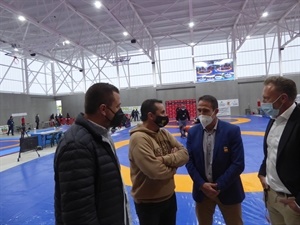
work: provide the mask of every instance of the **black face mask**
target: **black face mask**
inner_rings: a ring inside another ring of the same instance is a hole
[[[111,119],[113,120],[111,120],[106,117],[110,122],[110,127],[116,127],[120,126],[125,116],[125,115],[122,110],[121,108],[115,113],[108,107],[109,110],[113,113],[114,113],[114,117]]]
[[[163,127],[167,125],[169,121],[169,120],[168,116],[156,116],[156,118],[154,122],[160,127]]]

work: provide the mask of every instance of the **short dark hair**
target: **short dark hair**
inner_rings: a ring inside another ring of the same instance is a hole
[[[92,114],[96,113],[98,108],[101,104],[105,104],[109,106],[111,105],[114,100],[113,92],[119,93],[119,91],[117,87],[108,83],[96,83],[91,86],[87,91],[85,95],[85,113],[88,114]]]
[[[144,101],[141,106],[141,119],[142,121],[146,121],[147,120],[147,116],[149,112],[153,113],[154,115],[157,110],[157,107],[154,105],[157,103],[164,103],[160,100],[156,99],[148,99]]]
[[[204,95],[200,97],[199,96],[198,102],[201,101],[206,101],[211,103],[212,107],[213,111],[214,110],[218,108],[218,102],[216,98],[210,95]]]
[[[265,87],[266,85],[273,84],[278,92],[282,94],[282,93],[286,93],[288,96],[290,101],[295,101],[297,94],[297,89],[296,84],[293,80],[280,76],[270,76],[272,77],[268,77],[264,82]]]

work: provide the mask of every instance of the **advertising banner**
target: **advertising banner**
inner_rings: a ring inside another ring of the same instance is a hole
[[[206,82],[223,81],[234,80],[234,75],[233,60],[231,59],[222,59],[220,60],[214,60],[198,62],[195,63],[196,71],[196,81],[199,82]]]

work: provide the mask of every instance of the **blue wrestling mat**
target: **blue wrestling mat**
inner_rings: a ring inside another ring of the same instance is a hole
[[[36,159],[7,170],[0,173],[0,216],[0,224],[22,225],[26,224],[35,225],[39,224],[48,225],[55,225],[54,217],[53,194],[54,196],[53,154],[50,155]],[[220,119],[236,124],[241,128],[245,151],[245,169],[242,178],[243,183],[246,193],[246,197],[242,204],[244,225],[263,225],[268,223],[265,217],[265,208],[263,200],[263,196],[259,181],[257,177],[257,172],[261,163],[263,156],[262,144],[264,131],[268,121],[267,118],[253,116],[245,117],[220,117]],[[195,214],[195,205],[191,195],[191,186],[192,182],[184,166],[177,170],[177,173],[184,176],[175,176],[177,201],[178,202],[177,225],[197,225],[197,220]],[[135,211],[133,202],[130,195],[131,185],[129,177],[128,142],[129,136],[129,128],[112,135],[115,142],[123,176],[129,196],[133,224],[138,224],[138,220]],[[182,144],[186,145],[186,139],[181,138],[176,123],[170,123],[167,128]],[[214,225],[226,225],[218,208],[217,207],[214,216]],[[13,140],[10,144],[14,144]]]

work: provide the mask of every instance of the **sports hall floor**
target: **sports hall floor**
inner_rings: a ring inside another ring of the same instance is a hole
[[[49,146],[38,152],[42,157],[38,157],[35,151],[22,153],[20,161],[17,162],[19,148],[18,140],[21,134],[15,133],[15,136],[0,135],[0,225],[55,225],[53,201],[54,189],[53,159],[55,147],[50,148]],[[244,225],[259,225],[268,224],[265,218],[265,210],[262,191],[259,181],[257,177],[257,172],[263,157],[262,144],[264,131],[268,121],[267,118],[252,116],[246,116],[242,117],[219,117],[221,119],[240,126],[245,150],[245,169],[242,177],[244,188],[246,192],[246,197],[242,204]],[[192,182],[187,173],[185,167],[180,167],[175,177],[178,207],[177,218],[177,225],[196,225],[197,222],[194,211],[195,206],[191,194]],[[112,135],[117,149],[117,153],[120,160],[122,174],[129,194],[131,184],[129,174],[128,146],[129,140],[129,127]],[[185,145],[187,140],[180,138],[179,131],[174,121],[171,121],[167,128],[177,139]],[[219,211],[217,208],[214,217],[214,225],[221,225],[225,224]],[[129,196],[133,224],[139,224],[135,213],[132,198]]]

